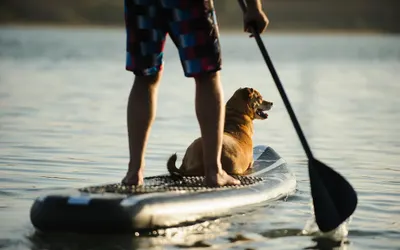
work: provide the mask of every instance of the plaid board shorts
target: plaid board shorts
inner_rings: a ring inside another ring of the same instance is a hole
[[[155,74],[161,70],[163,66],[163,53],[167,33],[170,37],[178,49],[181,63],[186,77],[194,77],[200,73],[211,72],[215,72],[221,69],[221,53],[218,28],[213,4],[213,0],[125,0],[126,52],[126,70],[131,71],[136,75],[142,76]]]

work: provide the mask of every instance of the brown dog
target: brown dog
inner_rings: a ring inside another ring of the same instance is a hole
[[[264,112],[271,109],[273,103],[268,101],[264,100],[259,92],[251,88],[239,88],[233,95],[226,104],[225,122],[221,160],[222,167],[228,174],[239,175],[245,173],[248,169],[252,167],[253,161],[253,144],[252,140],[253,132],[253,120],[257,119],[264,120],[269,116]],[[178,156],[174,153],[169,159],[167,163],[167,168],[171,175],[176,176],[204,176],[205,174],[203,163],[203,151],[201,138],[198,138],[188,147],[179,170],[175,165]]]

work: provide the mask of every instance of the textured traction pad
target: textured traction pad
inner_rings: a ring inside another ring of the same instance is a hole
[[[79,189],[79,191],[87,193],[113,193],[133,195],[138,194],[161,192],[180,191],[190,192],[209,191],[240,188],[253,185],[258,183],[264,181],[264,179],[260,177],[242,176],[232,176],[241,181],[241,185],[234,186],[212,187],[208,187],[204,186],[204,177],[184,177],[180,180],[178,180],[169,175],[159,176],[147,177],[144,179],[145,185],[139,186],[127,186],[120,183],[97,186],[88,187]]]

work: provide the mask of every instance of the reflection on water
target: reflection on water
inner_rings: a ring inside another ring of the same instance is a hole
[[[57,235],[36,233],[29,220],[29,209],[34,198],[41,193],[51,190],[82,187],[120,181],[126,170],[128,152],[125,123],[127,98],[132,81],[132,75],[124,70],[125,35],[123,30],[103,29],[26,29],[1,28],[0,33],[0,188],[0,247],[7,249],[131,249],[157,247],[168,249],[213,247],[217,248],[296,249],[398,249],[400,204],[399,193],[400,104],[398,80],[400,76],[400,38],[396,36],[358,35],[323,35],[265,34],[264,39],[279,75],[312,149],[318,158],[348,178],[359,193],[359,205],[348,227],[348,237],[341,242],[332,242],[313,233],[307,234],[303,231],[311,215],[308,179],[305,156],[280,97],[254,41],[245,35],[231,34],[222,36],[223,64],[222,77],[226,100],[239,87],[250,86],[260,91],[265,98],[275,103],[266,121],[255,121],[254,143],[271,145],[288,162],[298,178],[298,190],[293,197],[234,216],[189,227],[169,230],[153,235]],[[157,118],[152,131],[146,158],[146,176],[165,173],[165,162],[171,153],[178,152],[178,159],[182,157],[186,146],[200,134],[194,111],[194,83],[183,76],[176,51],[170,40],[166,46],[165,74],[160,88]]]
[[[40,249],[44,249],[50,246],[53,248],[62,247],[69,249],[127,249],[150,248],[161,246],[172,246],[187,247],[199,245],[202,241],[204,245],[207,240],[212,239],[216,236],[222,236],[229,225],[227,222],[217,220],[215,221],[206,222],[187,227],[166,229],[152,232],[126,234],[118,235],[109,235],[105,237],[102,235],[54,234],[45,234],[36,232],[29,237],[29,239],[34,246]]]

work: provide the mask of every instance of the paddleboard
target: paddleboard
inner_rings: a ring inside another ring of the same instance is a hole
[[[232,186],[211,188],[203,186],[203,177],[186,177],[178,180],[168,175],[162,175],[146,177],[143,186],[129,188],[118,183],[86,187],[65,192],[49,193],[36,198],[30,210],[30,218],[32,223],[37,230],[47,232],[53,232],[57,231],[94,233],[103,232],[128,232],[146,230],[151,230],[188,225],[232,214],[250,206],[274,201],[293,195],[296,189],[296,179],[294,173],[290,171],[285,161],[271,147],[260,145],[253,148],[254,163],[253,168],[244,175],[235,177],[241,180],[241,186]]]

